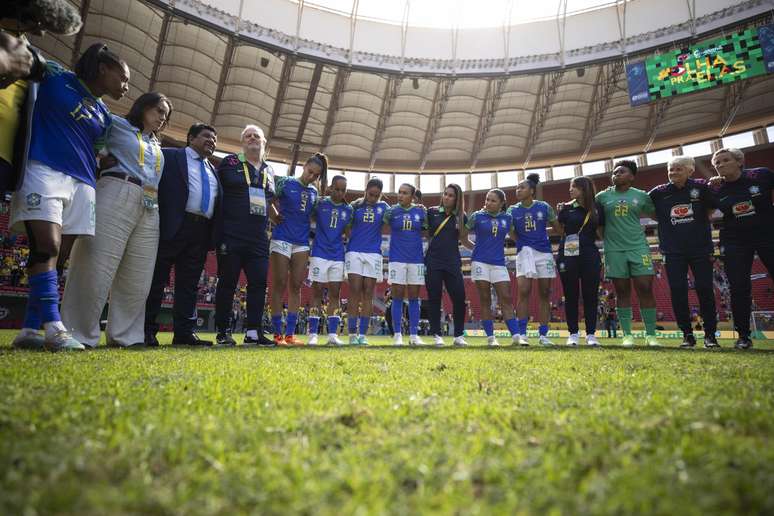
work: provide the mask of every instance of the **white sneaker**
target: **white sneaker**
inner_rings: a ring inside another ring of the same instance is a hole
[[[512,340],[513,344],[514,345],[525,346],[529,346],[529,342],[527,336],[518,334],[514,335]]]
[[[570,334],[568,338],[567,337],[566,345],[571,346],[577,346],[579,342],[579,336],[576,332],[575,334]]]
[[[356,335],[349,335],[349,345],[356,346],[358,345],[358,336]]]
[[[597,347],[601,345],[601,344],[598,340],[594,334],[592,334],[586,336],[586,344],[593,347]]]
[[[492,337],[487,337],[488,346],[493,347],[499,347],[500,345],[499,343],[494,336],[490,336]]]
[[[443,339],[440,335],[435,335],[434,338],[434,345],[437,347],[441,347],[445,346],[445,343]]]
[[[403,346],[403,344],[402,334],[397,333],[399,334],[394,334],[393,343],[394,346]]]
[[[308,341],[307,340],[307,345],[317,345],[318,343],[318,334],[310,334]]]
[[[336,346],[343,346],[344,342],[338,338],[339,337],[335,334],[329,334],[327,342],[327,345]]]
[[[539,339],[539,344],[542,346],[551,347],[549,346],[554,346],[554,343],[552,341],[551,342],[547,336],[540,336]]]
[[[426,344],[420,339],[418,335],[411,335],[409,338],[409,345],[412,346],[422,346]]]
[[[453,342],[453,346],[461,347],[465,347],[469,344],[465,341],[464,336],[459,336],[454,338]]]

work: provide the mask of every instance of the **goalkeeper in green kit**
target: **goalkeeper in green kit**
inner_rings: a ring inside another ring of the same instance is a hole
[[[652,288],[654,271],[650,251],[640,219],[643,214],[654,215],[655,208],[647,192],[632,187],[637,171],[637,163],[627,160],[622,160],[615,163],[612,178],[612,186],[597,194],[596,199],[598,206],[600,235],[604,242],[604,257],[606,277],[613,281],[617,299],[617,313],[624,334],[622,346],[634,346],[634,341],[631,331],[632,324],[631,285],[633,284],[639,300],[641,314],[645,327],[647,344],[651,346],[659,346],[656,336],[656,304]]]

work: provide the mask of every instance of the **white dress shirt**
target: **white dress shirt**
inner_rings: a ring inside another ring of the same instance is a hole
[[[203,192],[202,187],[200,167],[200,157],[198,153],[190,147],[185,148],[188,167],[188,199],[186,205],[186,212],[198,215],[202,215],[208,218],[212,218],[214,211],[214,207],[217,197],[218,185],[214,170],[212,166],[206,158],[204,161],[210,188],[209,194],[210,194],[207,212],[203,213],[201,209]]]

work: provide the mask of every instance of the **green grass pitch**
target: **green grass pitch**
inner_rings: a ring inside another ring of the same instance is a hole
[[[544,514],[652,513],[657,514],[774,514],[774,344],[758,341],[753,351],[734,351],[726,340],[721,351],[679,350],[675,341],[664,348],[484,348],[482,338],[469,339],[476,345],[465,349],[398,349],[383,345],[365,348],[229,349],[178,349],[169,347],[148,351],[103,350],[57,354],[14,351],[9,346],[14,332],[0,332],[0,514],[417,514]],[[371,338],[372,343],[388,344],[387,338]]]

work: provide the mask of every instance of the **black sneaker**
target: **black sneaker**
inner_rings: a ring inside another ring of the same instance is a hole
[[[749,349],[753,347],[753,343],[749,337],[741,337],[737,339],[737,340],[734,347],[741,350],[745,350]]]
[[[273,340],[266,338],[263,334],[259,334],[259,338],[253,338],[245,334],[243,341],[243,345],[249,346],[253,346],[257,345],[259,346],[272,347],[276,345]]]
[[[707,349],[717,349],[721,347],[714,336],[715,335],[705,335],[704,340],[704,347]]]
[[[225,346],[230,347],[236,345],[236,341],[235,341],[230,333],[224,332],[219,332],[216,337],[216,345],[221,346]]]
[[[694,348],[696,345],[696,340],[694,335],[692,334],[685,334],[683,340],[684,341],[680,344],[680,348],[687,349]]]

